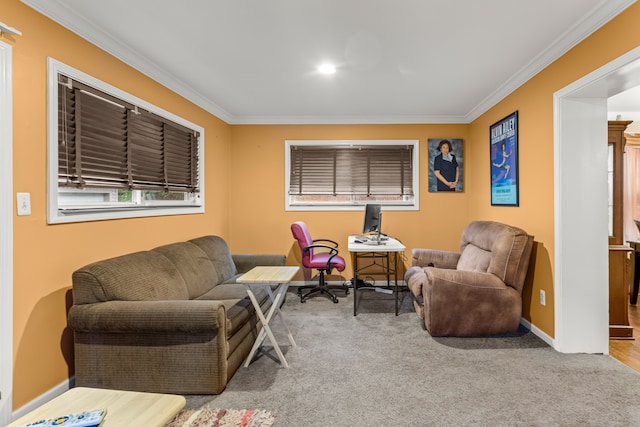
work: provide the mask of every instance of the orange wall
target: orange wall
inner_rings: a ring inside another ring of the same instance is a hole
[[[32,216],[14,216],[14,391],[13,398],[14,408],[18,408],[67,379],[73,372],[73,345],[71,333],[65,326],[72,271],[92,261],[210,233],[228,237],[229,212],[228,208],[229,188],[230,126],[209,114],[35,12],[17,0],[3,0],[2,19],[22,32],[22,36],[3,36],[2,40],[13,47],[14,151],[14,191],[31,193]],[[46,61],[49,56],[89,74],[205,128],[205,199],[207,203],[205,214],[67,224],[47,225],[46,215],[47,127],[46,121],[47,77]]]
[[[229,126],[30,9],[17,0],[3,0],[2,21],[21,30],[23,36],[2,36],[2,40],[13,46],[14,112],[14,192],[31,192],[32,216],[14,218],[14,408],[20,407],[73,375],[72,339],[66,327],[66,310],[72,270],[92,261],[208,233],[218,234],[228,240],[233,252],[291,253],[293,243],[288,226],[298,218],[307,222],[315,236],[335,237],[344,249],[347,235],[357,231],[362,221],[362,212],[284,212],[284,139],[420,139],[420,211],[387,213],[384,219],[385,231],[400,238],[407,247],[407,258],[412,247],[433,247],[456,250],[463,225],[474,219],[493,219],[521,226],[536,237],[534,275],[525,287],[524,316],[548,335],[553,336],[553,93],[575,80],[640,44],[640,33],[631,30],[640,18],[640,5],[633,6],[469,125],[383,125]],[[204,127],[206,162],[205,178],[206,214],[54,225],[46,225],[46,56],[54,58]],[[520,114],[520,163],[521,199],[519,208],[490,206],[488,126],[517,109]],[[427,138],[463,138],[465,142],[465,192],[461,194],[442,194],[425,192],[427,179]],[[536,303],[538,289],[546,289],[547,307],[541,307]]]
[[[484,139],[484,143],[477,144],[477,156],[469,160],[472,165],[469,181],[480,183],[479,187],[469,195],[469,219],[491,219],[511,223],[522,227],[536,237],[535,267],[524,290],[523,315],[549,336],[554,337],[554,295],[553,291],[554,249],[554,170],[553,153],[554,149],[553,94],[568,85],[640,45],[640,34],[635,29],[640,18],[640,3],[636,3],[530,80],[472,123],[470,127],[470,139],[474,141]],[[490,206],[489,191],[486,166],[489,161],[488,130],[490,125],[515,110],[519,111],[520,168],[521,196],[519,209]],[[547,303],[545,307],[539,304],[539,289],[545,290]]]
[[[536,245],[529,277],[523,291],[523,316],[543,332],[554,338],[554,292],[553,284],[554,230],[553,123],[553,94],[572,82],[640,45],[640,33],[631,30],[640,18],[640,4],[636,3],[467,126],[423,125],[376,125],[232,126],[232,179],[239,184],[231,194],[231,218],[230,229],[234,244],[243,249],[254,247],[272,247],[270,241],[290,238],[284,248],[290,256],[290,262],[295,263],[289,229],[290,223],[298,219],[306,221],[315,236],[334,236],[342,246],[346,246],[346,235],[357,231],[362,218],[359,212],[284,212],[284,139],[389,139],[416,138],[421,140],[421,184],[426,184],[426,138],[459,136],[465,139],[465,195],[421,193],[420,212],[388,212],[384,218],[385,231],[400,238],[408,248],[406,254],[410,263],[410,248],[427,246],[456,250],[462,228],[469,220],[484,219],[500,221],[521,227],[535,237]],[[489,158],[489,126],[517,109],[519,113],[520,169],[520,207],[496,207],[490,205]],[[546,306],[540,305],[538,296],[541,289],[546,292]],[[266,214],[258,215],[258,222],[251,209],[258,205]],[[253,191],[256,199],[244,197]]]
[[[323,237],[336,240],[346,254],[347,236],[362,231],[363,211],[285,212],[285,175],[284,168],[285,140],[324,139],[362,140],[367,139],[406,139],[419,140],[420,211],[388,211],[384,213],[383,232],[397,237],[407,246],[406,257],[410,260],[412,247],[437,247],[455,251],[459,248],[460,231],[467,222],[469,193],[466,188],[463,193],[428,193],[427,188],[427,167],[431,157],[427,151],[427,138],[461,138],[465,140],[464,152],[465,170],[467,174],[466,159],[473,155],[473,142],[467,140],[468,125],[253,125],[232,126],[232,154],[231,179],[234,184],[230,197],[230,207],[233,214],[230,219],[230,232],[233,248],[238,252],[262,252],[273,251],[290,254],[289,263],[296,264],[292,249],[296,247],[290,231],[291,223],[298,220],[306,221],[313,238]],[[344,273],[345,278],[351,278],[351,266]]]

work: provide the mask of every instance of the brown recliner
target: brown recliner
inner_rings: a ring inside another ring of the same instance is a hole
[[[485,336],[513,332],[518,329],[522,310],[522,292],[533,246],[533,238],[522,229],[497,222],[485,221],[476,221],[469,224],[463,231],[459,253],[425,249],[412,249],[412,267],[405,273],[405,280],[414,297],[414,305],[419,316],[424,319],[424,325],[432,336]]]

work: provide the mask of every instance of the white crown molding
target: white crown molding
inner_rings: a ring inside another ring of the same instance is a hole
[[[463,116],[370,116],[358,117],[322,116],[318,117],[302,116],[241,116],[233,115],[212,101],[204,97],[179,79],[152,63],[142,54],[133,50],[93,25],[60,0],[20,0],[29,6],[136,69],[161,84],[170,89],[224,121],[231,124],[391,124],[470,123],[488,110],[591,34],[631,5],[637,0],[603,0],[583,19],[570,28],[544,51],[535,57],[524,67]]]
[[[519,87],[563,55],[631,5],[637,0],[602,0],[587,16],[563,33],[558,39],[521,69],[476,106],[465,117],[465,122],[470,123],[499,102]]]
[[[236,117],[232,124],[278,124],[282,125],[287,124],[464,124],[468,123],[464,116],[455,116],[433,115],[427,116],[417,115],[395,116],[383,115],[385,116],[248,116]]]
[[[148,60],[145,55],[120,42],[109,34],[101,30],[77,13],[71,8],[59,0],[21,0],[22,2],[110,54],[115,57],[192,102],[224,121],[231,123],[234,117],[220,106],[203,97],[196,91],[171,74]]]

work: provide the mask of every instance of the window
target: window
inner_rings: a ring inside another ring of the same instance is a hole
[[[286,187],[286,210],[360,209],[367,203],[374,202],[384,205],[385,209],[410,210],[418,210],[418,140],[376,140],[372,141],[285,141]]]
[[[203,129],[148,103],[52,59],[49,59],[49,143],[49,166],[48,215],[49,223],[72,222],[105,219],[195,213],[204,212],[202,175],[203,167]]]

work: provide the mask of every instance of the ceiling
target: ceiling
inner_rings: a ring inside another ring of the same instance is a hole
[[[233,124],[290,123],[469,123],[523,83],[626,8],[636,0],[224,0],[21,0],[25,3],[227,122]],[[316,68],[325,61],[335,64],[337,72],[331,75],[320,74]]]
[[[622,92],[609,98],[608,101],[608,110],[612,119],[617,116],[621,119],[628,120],[626,119],[636,120],[640,120],[640,85],[631,89]]]

